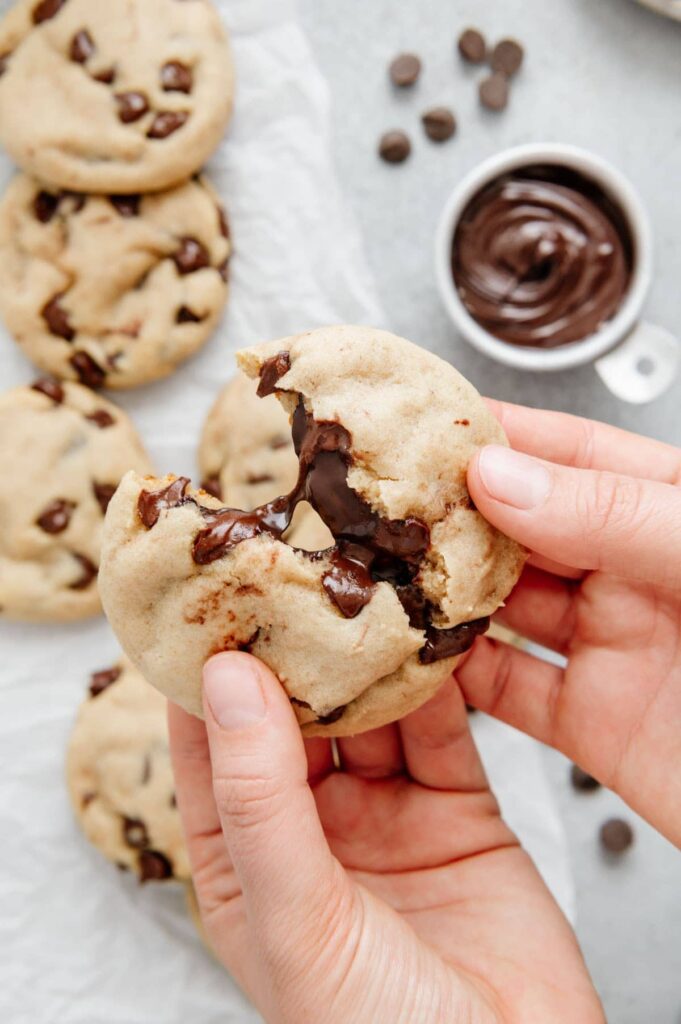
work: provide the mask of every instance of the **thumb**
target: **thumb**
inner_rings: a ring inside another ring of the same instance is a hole
[[[249,916],[261,943],[284,949],[304,937],[314,939],[314,929],[323,929],[331,908],[339,908],[338,896],[351,889],[346,876],[331,853],[320,824],[313,795],[307,783],[307,762],[301,733],[287,697],[279,681],[267,667],[247,653],[226,652],[209,659],[204,668],[204,709],[212,767],[214,796],[231,859],[242,888]]]
[[[661,586],[678,587],[681,583],[679,556],[681,552],[681,490],[671,485],[605,472],[560,466],[499,446],[488,446],[475,456],[468,469],[468,487],[477,509],[497,528],[542,556],[578,569],[600,570],[627,578],[647,581]]]

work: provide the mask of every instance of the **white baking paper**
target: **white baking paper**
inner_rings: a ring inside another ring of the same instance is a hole
[[[71,724],[91,671],[107,666],[117,655],[117,645],[104,619],[59,627],[0,624],[0,1020],[5,1024],[242,1024],[259,1019],[224,972],[204,952],[185,913],[182,893],[172,887],[140,886],[107,863],[81,836],[70,813],[63,778],[63,755]],[[376,296],[362,250],[361,237],[348,212],[335,174],[330,143],[327,88],[296,18],[295,0],[224,0],[219,4],[232,34],[238,77],[237,110],[229,136],[211,163],[210,172],[228,207],[235,243],[232,297],[224,325],[204,351],[169,380],[115,398],[133,415],[159,470],[195,474],[194,451],[202,421],[218,389],[233,371],[233,353],[239,346],[321,324],[346,321],[390,326]],[[506,818],[523,840],[564,909],[572,915],[573,893],[564,839],[534,743],[479,714],[473,726]],[[8,337],[0,336],[0,375],[3,388],[29,382],[36,374]],[[1,158],[0,177],[4,182],[12,173],[8,160]]]

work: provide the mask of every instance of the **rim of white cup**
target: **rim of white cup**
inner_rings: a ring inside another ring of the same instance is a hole
[[[627,336],[638,320],[652,279],[652,235],[648,216],[636,191],[625,176],[604,159],[586,150],[566,144],[545,143],[523,145],[504,150],[479,164],[455,186],[443,210],[436,233],[435,260],[436,277],[443,303],[454,325],[467,342],[496,361],[515,368],[542,371],[560,370],[589,363],[613,348]],[[536,163],[566,166],[595,181],[621,208],[629,225],[634,253],[632,274],[627,294],[616,314],[595,333],[582,340],[549,349],[519,346],[494,337],[471,316],[458,295],[451,270],[451,249],[454,232],[465,206],[480,190],[505,173]]]

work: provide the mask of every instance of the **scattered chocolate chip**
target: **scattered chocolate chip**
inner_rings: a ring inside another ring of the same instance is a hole
[[[185,493],[190,479],[183,477],[179,477],[166,487],[157,491],[141,491],[138,500],[138,513],[143,525],[149,529],[156,525],[162,510],[180,506],[186,502]]]
[[[4,74],[7,69],[8,63],[11,56],[11,52],[6,52],[0,56],[0,77]]]
[[[481,103],[487,108],[494,111],[501,111],[507,106],[509,95],[509,87],[507,78],[503,75],[496,72],[486,78],[480,83],[479,90],[479,95]]]
[[[485,38],[477,29],[469,28],[464,31],[460,36],[458,42],[458,47],[460,55],[468,62],[478,64],[485,61],[487,53],[487,48]]]
[[[219,476],[215,475],[204,478],[200,485],[203,490],[220,500],[222,500],[222,496],[220,480]]]
[[[149,846],[149,841],[148,833],[144,822],[139,819],[124,817],[122,820],[123,837],[128,846],[132,848],[141,850]]]
[[[139,865],[140,881],[144,883],[148,881],[161,881],[172,877],[173,873],[172,865],[168,858],[158,851],[148,850],[144,850],[140,853],[139,860]]]
[[[266,397],[274,393],[277,388],[278,381],[290,370],[290,355],[288,351],[282,351],[265,360],[260,370],[259,381],[257,392],[258,397]]]
[[[230,261],[229,256],[216,268],[222,279],[227,284],[229,280],[229,273]]]
[[[248,474],[246,478],[246,483],[250,485],[256,485],[273,481],[274,477],[270,474],[266,473],[260,474]]]
[[[389,74],[393,84],[399,87],[408,87],[414,85],[420,75],[421,69],[421,61],[416,55],[409,53],[404,53],[396,57],[391,63],[389,67]]]
[[[33,24],[39,24],[56,16],[56,15],[67,0],[42,0],[33,8],[32,15]]]
[[[103,515],[107,513],[108,506],[117,488],[117,485],[105,484],[100,484],[93,481],[93,492],[97,501],[99,504]]]
[[[186,122],[189,116],[189,112],[175,111],[162,111],[157,114],[152,123],[147,133],[147,137],[153,139],[164,139],[180,129]]]
[[[93,79],[103,84],[110,85],[114,83],[116,78],[116,69],[113,67],[109,67],[97,72],[92,75]]]
[[[151,760],[148,755],[144,757],[142,774],[141,777],[141,785],[147,785],[150,780],[152,771]]]
[[[87,557],[72,551],[72,557],[77,560],[81,567],[82,571],[81,575],[74,583],[70,584],[69,589],[76,590],[83,590],[87,588],[97,576],[98,572],[97,568]]]
[[[210,265],[210,256],[206,248],[195,238],[186,236],[180,239],[180,246],[173,255],[173,259],[180,274],[185,275],[195,272]]]
[[[470,424],[470,420],[466,418],[462,418],[464,419],[458,419],[454,421],[454,425],[469,426]]]
[[[137,121],[149,111],[149,104],[147,96],[143,93],[134,91],[119,93],[114,97],[118,106],[118,117],[124,123],[131,123]]]
[[[185,93],[190,93],[193,85],[193,74],[192,69],[185,64],[179,61],[170,61],[161,68],[161,83],[163,91],[177,91]]]
[[[91,697],[96,697],[116,681],[118,680],[121,675],[122,670],[119,665],[114,667],[96,672],[91,675],[89,690]]]
[[[273,450],[278,450],[289,447],[291,446],[292,442],[290,438],[283,435],[277,435],[270,440],[269,447]]]
[[[65,394],[62,385],[56,380],[49,378],[42,378],[31,384],[31,389],[39,392],[45,395],[58,405],[64,401]]]
[[[520,68],[522,64],[524,56],[524,50],[520,43],[513,39],[504,39],[495,46],[491,56],[490,63],[493,70],[509,77],[516,73]]]
[[[52,535],[58,534],[67,529],[75,507],[75,503],[62,499],[56,499],[43,511],[36,521],[38,526],[45,532]]]
[[[573,788],[580,791],[593,791],[600,788],[600,784],[597,780],[587,773],[577,765],[573,764],[570,771],[570,778]]]
[[[131,218],[139,215],[139,208],[141,199],[141,195],[137,194],[132,194],[128,195],[111,195],[108,197],[110,202],[121,216],[125,218]]]
[[[385,161],[389,163],[400,163],[407,159],[411,151],[411,144],[408,136],[403,131],[397,130],[386,132],[379,141],[378,154]]]
[[[42,223],[47,223],[51,221],[58,210],[61,197],[48,192],[42,189],[34,198],[33,207],[36,218]]]
[[[96,48],[93,39],[87,30],[83,29],[74,35],[71,42],[69,53],[70,59],[75,62],[84,64],[95,52]]]
[[[600,843],[607,852],[615,854],[619,854],[623,852],[631,846],[634,840],[634,833],[629,823],[622,819],[613,818],[605,822],[601,827],[599,833]]]
[[[97,389],[103,386],[106,376],[105,372],[87,352],[81,350],[77,352],[68,360],[77,373],[81,382],[92,389]]]
[[[74,339],[76,332],[70,323],[68,313],[60,303],[64,293],[60,293],[47,302],[41,310],[41,314],[52,334],[70,342]]]
[[[455,133],[457,125],[456,120],[451,110],[445,107],[437,107],[425,112],[422,116],[422,121],[426,135],[433,141],[438,142],[443,142],[449,139]]]
[[[419,661],[423,664],[428,664],[463,653],[471,647],[477,637],[485,632],[489,627],[489,617],[484,617],[449,629],[439,629],[431,627],[426,630],[426,642],[419,652]]]
[[[230,239],[230,228],[225,209],[221,205],[217,205],[217,209],[220,232],[223,238]]]
[[[93,422],[100,429],[105,429],[111,426],[116,422],[113,416],[106,409],[99,409],[92,413],[86,415],[85,418],[89,421]]]
[[[318,724],[325,725],[332,724],[340,719],[343,715],[346,709],[347,705],[341,705],[324,715],[318,716],[316,720]]]
[[[184,305],[178,309],[176,316],[176,323],[180,324],[185,323],[200,323],[204,318],[193,312],[190,308]]]

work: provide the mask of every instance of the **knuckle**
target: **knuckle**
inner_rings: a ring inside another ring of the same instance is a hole
[[[579,518],[588,534],[604,537],[616,536],[620,539],[624,536],[629,536],[636,531],[642,517],[642,489],[638,480],[627,480],[608,473],[598,473],[592,486],[579,488],[577,492],[578,506],[577,510]]]
[[[574,417],[575,424],[575,449],[573,457],[573,463],[577,466],[587,468],[593,464],[595,452],[596,438],[595,424],[591,420]]]
[[[284,782],[276,777],[243,772],[226,776],[214,777],[213,786],[216,802],[230,826],[239,829],[249,829],[269,821],[275,817],[284,797],[286,787]]]

